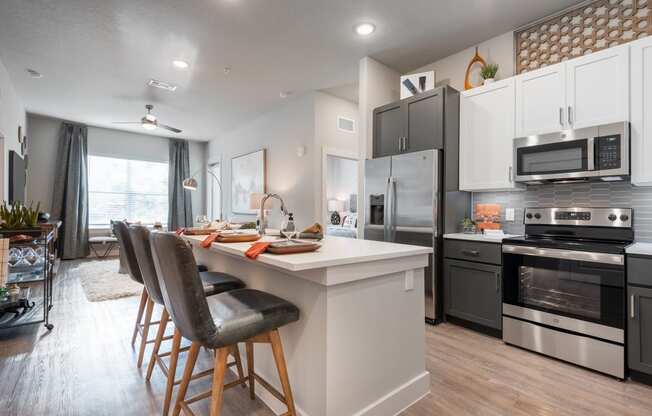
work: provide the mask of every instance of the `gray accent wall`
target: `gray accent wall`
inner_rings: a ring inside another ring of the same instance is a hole
[[[646,242],[652,242],[652,187],[639,187],[633,186],[628,182],[596,182],[592,183],[566,184],[553,184],[530,186],[525,191],[485,193],[473,193],[473,207],[477,203],[499,203],[502,207],[502,216],[503,228],[506,233],[523,234],[524,230],[523,220],[524,216],[524,209],[528,207],[564,207],[568,206],[589,207],[631,207],[634,211],[634,221],[635,237],[637,241]],[[505,208],[515,208],[515,222],[505,222]]]

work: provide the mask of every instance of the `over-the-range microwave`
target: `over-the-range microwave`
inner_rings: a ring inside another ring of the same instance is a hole
[[[627,179],[630,175],[630,126],[628,122],[622,122],[572,130],[566,130],[555,133],[522,137],[514,140],[513,165],[515,169],[515,181],[530,184],[538,184],[546,182],[571,182],[591,180],[613,181]]]

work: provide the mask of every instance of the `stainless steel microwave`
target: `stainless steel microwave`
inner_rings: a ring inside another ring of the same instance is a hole
[[[538,184],[546,182],[571,182],[593,180],[611,181],[627,179],[630,175],[630,126],[628,122],[622,122],[541,135],[535,135],[514,139],[513,165],[515,169],[515,181],[530,184]]]

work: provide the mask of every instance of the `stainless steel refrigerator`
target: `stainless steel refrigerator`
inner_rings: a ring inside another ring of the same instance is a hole
[[[430,256],[429,264],[425,271],[425,319],[430,323],[436,323],[440,320],[442,312],[441,299],[442,239],[444,228],[444,203],[446,199],[450,219],[454,222],[467,213],[468,195],[458,192],[447,193],[442,192],[443,162],[443,150],[426,150],[417,152],[377,158],[365,161],[365,179],[364,194],[366,206],[364,227],[365,239],[433,247],[434,254]]]

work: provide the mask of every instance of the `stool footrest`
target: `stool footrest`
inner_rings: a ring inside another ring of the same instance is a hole
[[[260,376],[254,372],[253,375],[255,380],[257,381],[276,398],[283,403],[287,403],[286,398],[274,387],[264,379]]]

